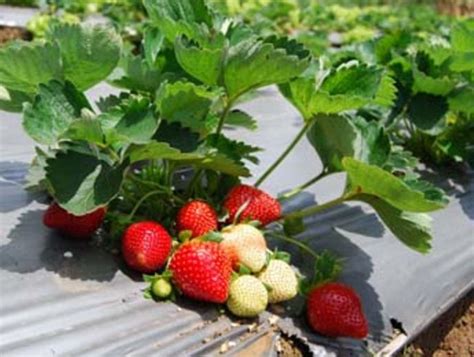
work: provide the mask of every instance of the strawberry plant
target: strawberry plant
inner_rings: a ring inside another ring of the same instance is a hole
[[[196,300],[224,304],[237,316],[252,317],[264,310],[268,303],[286,302],[297,294],[298,277],[284,252],[269,252],[267,236],[295,244],[317,261],[315,279],[302,292],[308,296],[308,319],[313,329],[327,335],[364,338],[368,330],[357,295],[349,289],[331,282],[341,269],[338,261],[327,254],[317,254],[295,237],[304,230],[304,218],[352,200],[370,205],[397,239],[422,254],[430,251],[431,225],[428,213],[442,208],[448,203],[443,191],[420,179],[416,171],[417,160],[400,145],[411,148],[398,128],[407,112],[411,120],[435,120],[422,116],[425,106],[413,104],[422,99],[443,95],[457,116],[454,126],[464,123],[470,86],[456,81],[469,81],[470,49],[463,33],[470,30],[470,22],[455,36],[450,50],[425,48],[411,56],[411,62],[389,51],[376,50],[385,60],[372,61],[357,50],[316,58],[298,41],[281,35],[261,36],[261,32],[237,20],[224,18],[200,0],[144,0],[143,4],[149,16],[139,48],[130,48],[113,29],[96,26],[56,24],[48,30],[44,42],[15,43],[0,49],[0,109],[23,112],[23,125],[27,134],[39,144],[28,175],[28,188],[46,190],[54,202],[45,214],[44,224],[73,236],[89,236],[102,224],[113,245],[119,243],[125,261],[132,270],[155,275],[145,276],[150,285],[145,294],[158,299],[173,297],[178,293]],[[303,121],[300,131],[252,187],[240,181],[251,176],[247,162],[258,163],[257,153],[262,149],[227,137],[224,130],[235,125],[257,131],[257,121],[235,106],[254,91],[269,85],[277,85],[281,93],[300,113]],[[319,175],[276,198],[259,188],[305,137],[314,148],[324,165]],[[338,199],[282,214],[281,203],[321,180],[342,172],[346,174],[346,184]],[[86,91],[104,80],[121,91],[90,104]],[[406,82],[413,86],[408,102],[401,97]],[[455,72],[451,77],[442,75],[441,69]],[[317,310],[322,300],[328,309]],[[388,119],[379,113],[390,113]]]

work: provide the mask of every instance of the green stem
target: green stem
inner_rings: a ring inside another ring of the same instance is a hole
[[[293,140],[285,150],[278,158],[264,173],[256,182],[253,186],[257,187],[262,184],[265,179],[276,169],[298,143],[302,138],[308,129],[311,124],[311,121],[308,121],[302,128]]]
[[[281,220],[290,219],[303,218],[307,216],[314,215],[323,211],[341,204],[352,197],[352,193],[348,195],[344,195],[336,199],[330,201],[323,204],[311,206],[306,208],[299,211],[292,212],[286,215],[282,216]]]
[[[224,124],[229,112],[230,111],[233,104],[233,100],[229,100],[226,104],[222,113],[216,130],[216,133],[218,136],[221,132],[223,128]]]
[[[153,190],[155,191],[151,191],[144,195],[136,204],[131,212],[128,217],[129,220],[132,220],[140,206],[142,205],[145,200],[154,195],[163,193],[163,191],[161,190]]]
[[[286,193],[278,198],[280,202],[284,201],[298,194],[307,188],[314,184],[327,175],[327,173],[324,169],[322,172],[310,180],[303,184]]]
[[[315,252],[308,246],[302,242],[299,241],[293,238],[277,233],[273,232],[269,232],[269,235],[280,240],[287,242],[294,245],[298,247],[308,254],[316,259],[318,259],[318,254]]]
[[[190,197],[192,192],[196,185],[199,180],[204,172],[204,170],[202,169],[197,169],[192,178],[190,182],[186,191],[186,197]]]

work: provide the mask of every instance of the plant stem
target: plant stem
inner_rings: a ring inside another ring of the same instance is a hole
[[[314,184],[327,175],[327,173],[324,169],[322,172],[310,180],[303,184],[286,193],[278,198],[279,202],[284,201],[296,195],[305,189]]]
[[[344,195],[336,199],[330,201],[323,204],[311,206],[306,208],[299,211],[292,212],[286,215],[282,216],[282,220],[286,219],[290,219],[303,218],[307,216],[313,215],[318,213],[341,204],[345,201],[350,199],[352,197],[352,193],[348,195]]]
[[[190,182],[186,191],[186,195],[188,198],[191,194],[195,186],[201,177],[204,172],[204,170],[202,169],[197,169],[192,178]]]
[[[226,104],[222,113],[216,130],[216,134],[219,135],[221,132],[223,128],[224,124],[229,112],[230,111],[233,104],[233,100],[229,100]]]
[[[157,194],[163,193],[163,190],[153,190],[155,191],[151,191],[144,195],[136,204],[131,212],[128,217],[130,221],[132,218],[133,220],[133,218],[137,211],[144,201],[148,199],[150,197]]]
[[[298,143],[302,138],[308,129],[312,121],[308,121],[302,128],[293,140],[285,150],[278,158],[264,173],[256,182],[254,185],[257,187],[262,184],[265,179],[271,174],[288,155],[292,150]]]
[[[299,241],[299,240],[274,232],[269,232],[269,235],[280,240],[284,241],[299,247],[299,248],[316,259],[318,259],[318,254],[315,252],[308,246],[304,243]]]

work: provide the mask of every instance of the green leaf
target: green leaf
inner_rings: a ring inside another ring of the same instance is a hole
[[[169,123],[165,120],[162,120],[157,131],[153,137],[153,139],[159,142],[164,142],[168,143],[171,147],[175,148],[183,152],[190,152],[194,151],[198,148],[199,142],[199,134],[192,132],[191,129],[183,127],[178,123]]]
[[[25,178],[26,182],[24,186],[25,190],[30,191],[40,191],[46,188],[46,165],[47,167],[46,161],[49,156],[49,154],[37,147],[35,149],[36,155],[32,161]]]
[[[70,213],[77,215],[82,215],[93,211],[99,207],[107,205],[118,193],[122,183],[127,163],[119,164],[112,164],[104,157],[95,155],[85,150],[76,151],[75,149],[69,149],[64,151],[58,152],[54,158],[47,159],[46,175],[52,195],[59,204]]]
[[[334,115],[318,115],[315,119],[313,124],[310,128],[307,135],[310,142],[319,154],[325,168],[331,172],[335,172],[344,170],[342,163],[343,157],[352,157],[367,163],[381,166],[385,163],[390,152],[390,143],[388,138],[381,127],[375,122],[367,122],[361,118],[357,118],[353,120],[347,117]]]
[[[143,45],[145,58],[149,66],[152,67],[155,63],[157,59],[158,54],[163,46],[164,40],[164,35],[158,29],[150,27],[152,28],[147,28],[144,32]]]
[[[158,127],[159,123],[158,117],[155,114],[147,98],[136,98],[129,101],[127,106],[124,109],[123,115],[114,127],[116,133],[123,137],[127,142],[140,144],[141,143],[147,143],[152,138]]]
[[[441,205],[445,206],[449,203],[449,199],[445,192],[440,188],[427,181],[420,179],[414,179],[410,178],[403,181],[411,188],[424,194],[424,198],[433,202],[437,202]]]
[[[205,0],[144,0],[143,3],[152,21],[163,33],[169,41],[173,41],[178,37],[183,34],[190,38],[198,30],[200,25],[212,27],[212,19],[211,14],[204,1]]]
[[[388,79],[382,80],[384,77],[382,70],[374,67],[370,67],[363,65],[356,65],[352,66],[344,65],[324,76],[320,85],[310,78],[299,78],[284,85],[280,86],[283,95],[293,103],[302,114],[306,121],[318,113],[332,114],[352,109],[357,109],[365,105],[373,103],[380,103],[387,104],[395,94],[389,92],[396,89],[390,84]]]
[[[424,213],[419,213],[405,212],[391,205],[382,199],[372,195],[361,194],[355,197],[356,200],[362,201],[367,203],[373,207],[383,222],[400,241],[409,247],[421,253],[428,253],[431,248],[432,233],[431,228],[431,220],[430,216]]]
[[[374,103],[384,107],[388,107],[393,105],[397,97],[397,89],[395,84],[395,80],[389,75],[385,72],[380,82],[380,84],[374,100]]]
[[[382,199],[399,210],[413,212],[430,212],[444,207],[444,205],[437,201],[433,201],[425,197],[424,193],[414,189],[409,186],[402,180],[381,168],[358,161],[348,157],[343,159],[342,163],[347,174],[346,195],[356,197],[362,194],[367,194],[378,197]]]
[[[0,84],[10,90],[14,90],[32,94],[36,93],[39,84],[46,83],[52,79],[62,79],[62,73],[59,50],[58,46],[53,44],[45,44],[37,42],[27,43],[13,43],[0,49]]]
[[[422,93],[419,93],[412,97],[407,110],[409,119],[417,128],[426,133],[432,135],[437,135],[444,129],[444,117],[448,110],[448,104],[445,97]]]
[[[126,89],[155,94],[161,84],[167,80],[171,80],[175,79],[176,75],[172,73],[163,73],[161,69],[151,67],[147,61],[138,56],[126,55],[122,60],[119,67],[116,68],[109,78],[108,82],[111,84],[120,88],[126,88]]]
[[[198,42],[189,40],[184,37],[177,38],[175,42],[175,50],[177,59],[179,63],[185,71],[195,78],[208,85],[217,85],[221,75],[224,58],[228,44],[226,39],[222,34],[218,34],[216,37],[202,44]]]
[[[264,40],[257,41],[250,39],[242,42],[230,48],[228,54],[224,71],[224,84],[227,90],[229,97],[233,100],[245,92],[254,89],[272,84],[284,83],[297,76],[303,72],[308,66],[309,62],[309,52],[303,48],[303,46],[295,41],[284,38],[271,37]]]
[[[57,142],[58,137],[64,133],[72,122],[81,115],[82,108],[91,108],[84,95],[78,91],[71,83],[67,82],[64,85],[57,81],[52,81],[46,85],[42,83],[39,87],[39,93],[35,98],[33,104],[25,104],[23,119],[23,125],[26,132],[36,141],[42,144],[52,145]]]
[[[8,89],[0,85],[0,110],[11,112],[21,112],[23,108],[23,103],[30,102],[32,101],[32,97],[26,93],[14,90]]]
[[[470,52],[474,51],[474,20],[472,19],[458,22],[453,28],[451,35],[451,42],[452,46],[455,51],[464,52]]]
[[[132,163],[139,161],[147,160],[166,159],[175,161],[183,166],[194,166],[228,174],[234,176],[248,176],[250,175],[249,171],[245,167],[224,155],[216,152],[210,152],[206,153],[196,152],[184,153],[172,147],[168,143],[158,142],[152,142],[145,145],[137,146],[132,146],[129,150],[128,154]]]
[[[104,134],[102,130],[101,124],[98,118],[82,117],[82,118],[74,120],[69,126],[66,132],[62,136],[62,138],[72,140],[82,141],[86,141],[90,143],[99,144],[103,144],[104,140]]]
[[[72,82],[78,89],[85,90],[104,80],[112,71],[118,63],[120,57],[121,47],[121,38],[116,32],[108,28],[96,26],[64,25],[54,26],[51,35],[52,39],[59,45],[61,56],[63,69],[65,78]]]
[[[474,87],[465,86],[455,90],[448,99],[449,109],[455,112],[459,112],[472,115],[474,114]]]
[[[207,137],[207,144],[216,149],[218,152],[223,154],[235,161],[242,163],[244,159],[258,165],[259,160],[254,154],[262,150],[261,148],[249,145],[241,141],[232,140],[220,134],[212,134]]]
[[[208,91],[205,87],[196,85],[189,82],[176,82],[174,83],[168,83],[161,87],[157,95],[156,102],[160,115],[170,123],[176,122],[180,123],[183,127],[187,127],[200,134],[204,135],[213,129],[209,114],[213,101],[215,97],[215,93]]]
[[[414,92],[418,94],[418,92],[441,96],[445,96],[454,89],[456,83],[447,77],[437,78],[431,77],[414,67],[413,70],[414,81],[413,88]]]
[[[392,173],[397,173],[401,172],[405,174],[413,172],[419,164],[419,160],[410,152],[405,150],[399,146],[392,146],[390,154],[386,162],[383,167],[386,170]]]
[[[233,126],[242,127],[252,131],[257,129],[258,127],[257,121],[248,114],[240,110],[237,109],[232,111],[227,115],[225,122],[226,127],[227,126]]]

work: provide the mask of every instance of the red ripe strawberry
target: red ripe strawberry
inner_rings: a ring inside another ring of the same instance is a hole
[[[187,203],[179,210],[176,221],[178,232],[188,230],[192,232],[191,238],[201,236],[211,231],[217,230],[218,226],[218,219],[217,214],[213,208],[207,203],[199,200],[195,200]]]
[[[278,201],[268,194],[257,188],[247,185],[239,185],[232,188],[228,194],[224,202],[224,207],[228,212],[230,217],[230,221],[234,221],[236,214],[240,211],[241,207],[245,205],[240,215],[240,221],[247,219],[260,221],[263,226],[279,219],[281,214],[281,207]]]
[[[52,203],[46,211],[43,217],[43,221],[44,225],[52,229],[56,229],[66,235],[76,238],[88,238],[99,228],[103,221],[106,212],[106,208],[100,208],[90,213],[80,216],[76,216],[68,212],[56,203]]]
[[[219,303],[224,303],[228,297],[232,270],[231,263],[229,258],[219,243],[213,242],[205,242],[194,240],[182,245],[175,253],[171,259],[169,269],[172,273],[173,280],[177,288],[185,295],[193,299],[210,302]]]
[[[130,225],[125,232],[122,241],[122,254],[128,266],[133,269],[145,273],[153,273],[164,265],[170,253],[172,246],[172,239],[166,230],[158,223],[151,221],[142,221]]]
[[[368,325],[362,309],[360,299],[357,294],[352,288],[340,283],[328,283],[314,288],[309,294],[307,304],[307,316],[310,327],[322,335],[333,337],[349,337],[361,339],[366,337],[368,333]]]

